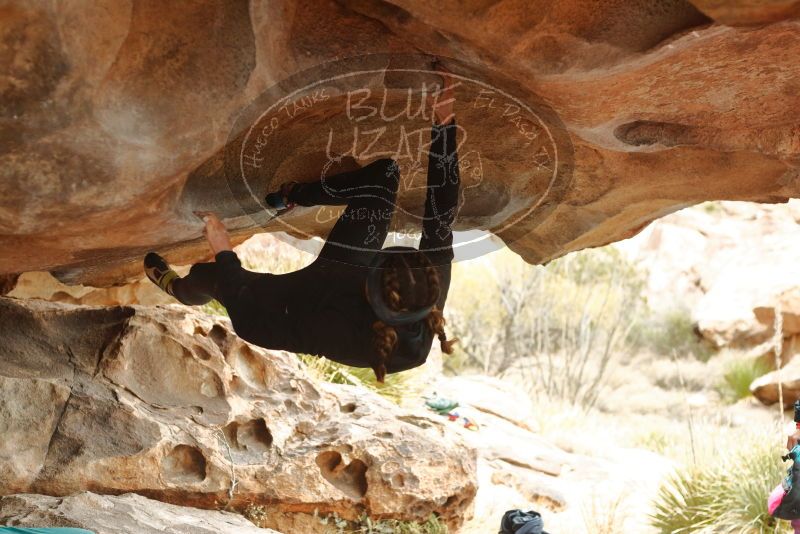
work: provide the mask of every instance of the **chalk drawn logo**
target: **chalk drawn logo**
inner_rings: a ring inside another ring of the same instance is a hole
[[[452,245],[457,260],[472,258],[529,234],[562,197],[571,180],[572,150],[568,135],[556,114],[531,91],[499,74],[453,58],[441,58],[453,80],[455,124],[448,127],[435,126],[434,109],[442,104],[442,74],[432,67],[432,56],[412,54],[372,54],[329,62],[301,72],[272,86],[240,114],[226,144],[225,171],[228,184],[238,206],[257,224],[303,238],[326,234],[335,223],[325,247],[354,251],[369,251],[396,244],[417,245],[432,251],[451,246],[447,235],[454,230]],[[266,194],[293,180],[303,184],[295,194],[303,198],[300,206],[280,215],[264,201]],[[332,255],[345,259],[347,253]]]

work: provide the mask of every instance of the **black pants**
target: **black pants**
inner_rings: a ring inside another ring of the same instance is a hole
[[[289,200],[301,206],[332,205],[347,205],[330,232],[317,260],[331,260],[358,266],[368,265],[376,251],[380,250],[387,236],[395,206],[400,177],[397,163],[388,157],[370,163],[361,168],[327,177],[317,182],[296,184],[291,192]],[[456,124],[454,120],[446,125],[433,125],[431,132],[431,144],[428,161],[428,183],[420,249],[424,251],[435,265],[449,264],[452,259],[452,224],[457,210],[460,183],[456,147]],[[175,297],[185,305],[202,305],[214,298],[225,305],[238,296],[238,289],[262,275],[243,269],[234,252],[220,252],[215,262],[194,264],[188,275],[174,282],[173,287]]]

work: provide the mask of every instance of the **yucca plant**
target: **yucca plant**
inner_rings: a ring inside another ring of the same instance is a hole
[[[768,514],[766,500],[768,495],[786,473],[786,465],[779,459],[782,452],[778,445],[768,444],[770,437],[765,437],[763,442],[752,444],[732,444],[728,449],[717,447],[716,454],[710,461],[679,470],[662,483],[654,503],[654,511],[650,516],[652,524],[664,534],[678,534],[700,532],[710,532],[723,534],[782,533],[792,532],[786,522],[775,520]]]
[[[769,372],[769,368],[762,360],[755,358],[734,360],[728,364],[721,383],[718,387],[721,396],[731,402],[735,402],[741,399],[749,397],[751,393],[749,388],[751,383],[757,378]]]

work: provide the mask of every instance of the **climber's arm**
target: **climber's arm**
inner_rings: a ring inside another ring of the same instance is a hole
[[[428,166],[428,183],[420,249],[424,251],[434,265],[443,265],[451,262],[454,256],[452,251],[453,237],[452,227],[458,207],[460,180],[456,147],[456,133],[457,129],[455,117],[449,123],[442,125],[437,124],[432,127],[432,142],[430,150]]]
[[[453,240],[452,227],[458,206],[460,181],[456,143],[457,126],[453,106],[455,100],[454,81],[448,70],[436,60],[435,69],[441,73],[444,81],[444,86],[434,105],[434,123],[431,130],[431,145],[429,151],[426,201],[420,250],[425,251],[428,257],[435,266],[449,264],[454,257],[452,249]]]

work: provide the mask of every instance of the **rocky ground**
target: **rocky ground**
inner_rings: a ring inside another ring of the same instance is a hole
[[[295,533],[294,523],[317,512],[353,519],[362,514],[423,521],[434,511],[454,527],[462,522],[476,492],[476,453],[441,422],[424,420],[369,392],[313,380],[305,374],[293,355],[265,351],[237,339],[226,320],[180,307],[91,307],[3,298],[0,302],[0,327],[4,341],[0,361],[0,389],[4,401],[0,416],[4,437],[0,447],[0,486],[4,495],[26,493],[65,496],[86,491],[105,494],[136,493],[169,503],[200,508],[240,510],[258,504],[267,519],[263,525]]]

